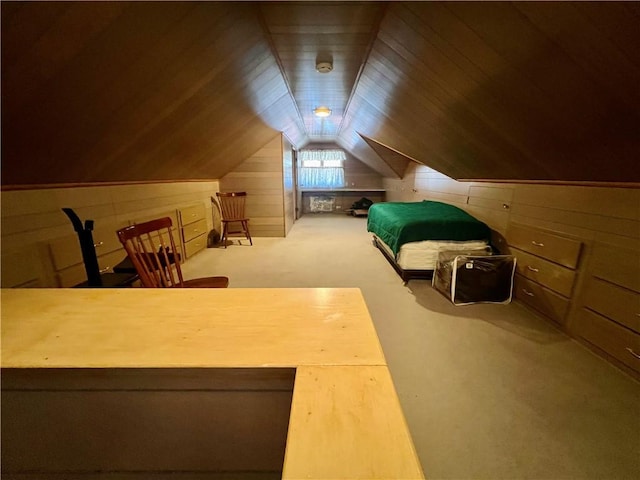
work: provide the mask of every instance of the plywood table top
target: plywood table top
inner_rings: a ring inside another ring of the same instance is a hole
[[[421,468],[373,325],[361,292],[356,288],[243,289],[2,289],[2,368],[178,368],[291,367],[297,368],[283,478],[423,478]]]

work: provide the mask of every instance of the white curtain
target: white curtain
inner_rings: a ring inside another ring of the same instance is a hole
[[[299,153],[300,165],[298,178],[300,187],[309,188],[340,188],[345,186],[343,162],[346,158],[344,151],[340,150],[301,150]]]

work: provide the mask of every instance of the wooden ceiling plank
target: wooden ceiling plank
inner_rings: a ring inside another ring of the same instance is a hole
[[[11,139],[11,143],[5,143],[9,154],[17,158],[32,158],[35,166],[44,161],[63,162],[67,159],[52,158],[50,145],[55,143],[56,139],[75,124],[81,124],[91,113],[86,107],[96,89],[108,82],[110,77],[135,58],[144,47],[146,41],[151,41],[157,33],[157,29],[166,30],[178,12],[184,12],[189,9],[187,5],[179,6],[175,5],[151,10],[155,14],[143,16],[145,21],[140,24],[140,12],[136,3],[127,8],[120,21],[110,24],[108,28],[77,55],[51,81],[46,83],[38,94],[34,95],[29,104],[23,108],[24,113],[19,115],[15,112],[8,125],[6,138]],[[124,39],[133,38],[136,48],[131,48],[131,44]]]
[[[401,176],[405,154],[455,178],[527,181],[637,182],[640,114],[640,60],[639,7],[630,2],[313,2],[2,2],[3,183],[37,184],[91,181],[163,180],[220,177],[281,131],[299,147],[312,139],[334,140],[384,176]],[[325,56],[333,61],[334,71],[326,76],[316,73],[314,64]],[[334,114],[324,122],[312,116],[312,108],[326,102]]]
[[[512,89],[521,87],[523,79],[513,79],[506,83],[509,67],[489,50],[476,35],[439,4],[422,5],[408,4],[413,13],[429,23],[421,28],[414,26],[433,47],[421,52],[419,57],[410,57],[413,68],[419,70],[419,77],[434,78],[438,88],[457,95],[451,102],[457,106],[461,104],[466,105],[481,122],[491,129],[509,149],[519,152],[517,156],[527,156],[528,160],[524,163],[528,168],[545,171],[538,159],[554,154],[558,155],[558,146],[562,143],[555,133],[561,126],[549,127],[550,120],[555,118],[551,113],[544,115],[538,109],[539,102],[529,100],[527,104],[522,104],[522,99],[531,99],[532,95],[511,95]],[[453,73],[442,71],[433,76],[429,70],[443,62],[451,63],[459,69]],[[470,83],[457,84],[450,82],[451,78],[459,79],[466,77]],[[508,155],[502,157],[504,163],[512,164],[514,160]],[[485,132],[480,132],[478,138],[488,138]],[[527,175],[532,174],[521,169],[520,174]],[[470,126],[481,126],[476,120]],[[426,69],[420,68],[426,63],[430,66]],[[433,84],[424,91],[433,90]],[[484,66],[485,57],[490,63]],[[415,41],[406,43],[414,45]],[[497,142],[491,138],[490,143]],[[437,56],[434,51],[442,55]]]
[[[56,23],[56,19],[63,15],[73,5],[69,2],[5,2],[0,2],[1,12],[2,64],[3,75],[14,68],[16,63],[30,56],[30,50],[47,31]]]
[[[538,103],[548,109],[549,114],[535,122],[535,118],[525,123],[526,128],[521,130],[520,141],[527,140],[527,135],[531,137],[527,142],[525,151],[529,151],[529,158],[547,164],[555,170],[555,175],[551,178],[568,178],[579,175],[589,178],[600,174],[599,164],[604,160],[614,159],[623,153],[616,140],[628,138],[626,125],[620,125],[610,129],[611,124],[619,124],[609,112],[592,115],[590,122],[581,117],[583,109],[557,108],[557,104],[552,102],[544,87],[537,86],[545,92]],[[501,86],[502,90],[498,90],[494,80],[507,80],[503,75],[495,75],[488,84],[493,90],[493,95],[497,98],[501,95],[511,95],[511,98],[528,99],[532,97],[522,94],[512,95],[514,88],[519,89],[523,82],[512,82]],[[542,125],[555,124],[560,139],[554,140],[554,134],[547,135],[549,139],[540,141],[534,137],[536,131],[544,131]],[[530,44],[543,44],[550,48],[553,44],[542,36],[539,32],[525,36]],[[492,25],[495,30],[500,30],[502,26],[490,24],[500,19],[500,15],[488,15],[485,11],[483,19],[486,23],[480,31],[485,32]],[[465,20],[473,31],[477,31],[476,16],[466,12]],[[493,122],[500,118],[498,109],[485,117],[485,122]],[[502,124],[511,135],[515,134],[515,124],[508,122]],[[443,8],[458,10],[464,10],[463,6],[446,4]],[[549,53],[551,59],[560,55],[557,48]],[[562,76],[555,80],[566,85],[568,77]],[[492,4],[490,9],[512,8],[512,7]],[[603,129],[609,131],[609,135],[604,137],[596,134]],[[522,76],[536,77],[530,71],[522,70]],[[602,117],[611,119],[603,125]],[[509,35],[501,31],[501,39]],[[622,115],[624,119],[630,120],[629,115]],[[559,63],[570,60],[566,57]],[[518,109],[511,108],[512,113]],[[457,36],[451,40],[456,42]],[[485,107],[477,113],[485,111]],[[479,44],[483,41],[481,35]],[[476,93],[482,94],[482,89]],[[414,4],[410,4],[415,11]],[[617,150],[618,154],[612,154]]]
[[[617,101],[632,104],[636,110],[640,110],[640,91],[637,87],[640,82],[640,67],[633,64],[617,46],[599,30],[581,10],[579,6],[571,2],[558,2],[554,4],[521,2],[517,2],[513,5],[537,27],[557,44],[593,79],[601,86],[602,93],[618,97]]]
[[[91,115],[80,125],[76,125],[63,131],[56,143],[50,145],[51,155],[60,158],[73,158],[82,157],[100,138],[104,131],[103,125],[120,122],[118,114],[123,105],[136,103],[139,97],[145,95],[145,90],[154,83],[154,79],[165,74],[168,66],[176,62],[193,45],[193,39],[209,33],[221,16],[219,11],[211,12],[210,6],[205,3],[198,3],[196,8],[175,23],[175,27],[160,37],[153,47],[148,49],[128,69],[118,72],[110,83],[93,97],[91,104],[86,105],[86,109],[91,111]]]
[[[385,5],[374,2],[345,3],[313,2],[263,2],[261,6],[261,11],[287,80],[301,115],[308,137],[315,139],[331,139],[336,137],[342,121],[342,116],[375,27],[380,10]],[[318,74],[315,70],[315,62],[324,60],[332,61],[334,68],[330,74]],[[313,109],[320,105],[327,106],[333,111],[329,118],[319,119],[313,115]],[[307,45],[314,45],[315,49],[309,49]]]
[[[472,3],[461,5],[446,4],[448,8],[470,25],[485,41],[546,94],[546,104],[555,108],[559,115],[569,116],[562,129],[562,134],[566,140],[564,149],[567,155],[573,156],[575,169],[571,176],[563,175],[559,178],[589,181],[602,177],[602,164],[609,164],[614,176],[621,178],[639,178],[631,166],[640,141],[631,131],[638,122],[637,112],[631,111],[623,105],[619,105],[589,77],[586,71],[582,68],[554,42],[542,34],[524,15],[509,4],[491,4],[493,8],[481,11]],[[510,42],[500,41],[500,38],[511,38]],[[625,31],[624,22],[618,26]],[[611,11],[619,11],[615,5]],[[550,164],[556,159],[549,159]]]
[[[392,169],[400,179],[404,178],[406,170],[411,161],[408,157],[368,137],[361,135],[365,141]]]
[[[598,93],[597,87],[590,80],[579,66],[555,44],[532,25],[530,21],[510,4],[496,3],[486,8],[469,2],[462,5],[447,4],[447,8],[467,24],[489,45],[540,88],[556,108],[574,112],[573,127],[585,132],[607,125],[607,104]],[[510,42],[505,42],[504,38],[510,38]]]
[[[343,148],[361,162],[374,170],[384,177],[391,178],[399,178],[395,172],[390,167],[355,131],[352,138],[347,140],[344,139],[344,135],[338,138],[337,144]]]
[[[246,122],[248,118],[255,116],[255,112],[249,107],[243,87],[250,82],[251,77],[244,77],[242,83],[238,83],[239,78],[223,75],[222,78],[215,77],[196,92],[159,119],[132,143],[113,158],[113,162],[124,163],[131,160],[150,165],[155,161],[170,162],[179,161],[187,166],[196,154],[192,149],[205,148],[207,144],[216,141],[223,142],[234,142],[234,138],[229,134],[234,124]],[[264,57],[251,56],[252,64],[258,66]],[[202,131],[208,131],[210,138],[208,142],[203,137]],[[233,115],[225,115],[228,111],[233,111]],[[219,95],[222,90],[225,95]]]
[[[110,25],[123,11],[128,4],[121,2],[99,3],[93,2],[70,2],[68,7],[59,14],[37,38],[31,43],[22,38],[17,38],[26,48],[17,60],[3,65],[3,87],[14,93],[3,102],[3,109],[10,113],[19,111],[34,93],[38,92],[45,82],[54,76],[90,42]],[[13,35],[22,36],[21,32],[7,33],[2,37],[10,42],[17,40]],[[11,51],[11,47],[4,47],[3,51]]]
[[[364,96],[360,95],[360,91],[357,91],[352,100],[353,105],[358,117],[357,121],[348,121],[340,136],[348,143],[346,135],[350,135],[358,142],[363,134],[367,136],[376,135],[376,138],[384,137],[383,141],[387,141],[398,150],[431,165],[437,165],[441,169],[458,174],[464,173],[462,162],[458,162],[450,157],[442,157],[442,149],[436,148],[442,141],[442,135],[441,131],[427,130],[422,128],[412,133],[407,133],[407,125],[398,117],[386,111],[382,111],[376,106],[371,103],[373,96],[364,90]],[[426,138],[426,141],[417,143],[411,141],[407,142],[406,138],[419,138]],[[384,128],[375,128],[384,123]],[[379,120],[383,118],[383,123]],[[359,132],[356,127],[361,129]]]
[[[254,25],[244,21],[237,23],[244,14],[235,10],[222,18],[222,23],[218,23],[214,35],[205,35],[198,38],[186,52],[143,92],[138,101],[124,106],[118,113],[119,121],[111,124],[112,128],[106,131],[102,138],[88,154],[89,158],[108,152],[107,163],[123,155],[137,142],[152,131],[158,131],[156,127],[210,83],[224,82],[216,91],[216,95],[221,98],[222,87],[230,86],[241,77],[234,62],[240,62],[243,58],[247,58],[259,39],[259,34]],[[234,55],[228,55],[231,44]],[[238,109],[247,103],[235,105]]]
[[[400,62],[416,64],[415,58],[406,51],[407,59],[396,56],[395,60],[398,64],[397,72],[401,77],[395,92],[396,97],[402,98],[402,102],[395,102],[394,110],[388,116],[402,118],[410,132],[416,133],[415,137],[420,138],[415,130],[417,125],[425,126],[429,122],[447,138],[445,145],[456,146],[457,152],[487,151],[489,158],[499,158],[493,149],[502,142],[493,132],[485,127],[483,122],[458,98],[447,99],[447,94],[441,89],[438,100],[433,87],[426,89],[422,81],[423,74],[414,74],[414,78],[408,78],[404,72],[410,72],[411,68],[404,65]],[[387,50],[383,56],[377,57],[377,51],[372,52],[368,66],[385,69],[393,65],[391,52]],[[375,80],[370,83],[370,89],[375,89],[388,83]],[[510,159],[505,159],[503,166],[507,175],[513,164]],[[506,144],[503,148],[510,148],[512,158],[523,155]],[[403,44],[394,42],[393,46],[385,45],[392,50],[401,48]],[[383,97],[384,93],[369,95],[375,98]],[[469,162],[477,162],[480,158],[468,158]],[[435,59],[431,57],[432,66]],[[460,157],[456,161],[463,161]]]
[[[179,159],[187,164],[197,157],[200,151],[215,144],[238,143],[232,132],[241,130],[241,126],[257,115],[251,108],[241,109],[241,105],[246,104],[245,88],[224,88],[227,94],[220,96],[217,83],[213,88],[203,89],[202,94],[191,98],[163,122],[148,134],[147,143],[125,152],[125,156],[133,155],[141,161],[159,159],[169,162]],[[277,72],[275,62],[262,67],[271,71],[271,78],[275,78],[280,96],[288,94],[285,87]],[[233,110],[235,115],[228,115],[224,113]],[[263,88],[269,89],[269,85],[265,82]],[[252,78],[248,77],[246,82],[251,82]]]
[[[619,51],[623,53],[627,59],[637,67],[640,67],[640,37],[637,32],[640,19],[640,13],[637,2],[626,2],[575,2],[574,8],[586,16],[601,33],[603,37],[614,43]]]

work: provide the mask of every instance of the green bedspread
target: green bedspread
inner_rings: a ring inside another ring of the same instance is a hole
[[[373,204],[368,210],[367,230],[375,234],[387,244],[396,255],[402,245],[409,242],[428,240],[449,240],[456,241],[485,240],[490,243],[490,229],[486,224],[478,220],[458,207],[440,202],[432,201],[420,202],[385,202]]]

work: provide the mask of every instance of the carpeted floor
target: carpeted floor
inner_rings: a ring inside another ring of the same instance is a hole
[[[432,479],[640,479],[640,384],[596,356],[518,304],[455,306],[431,288],[430,281],[414,280],[405,285],[376,248],[366,230],[366,219],[339,215],[308,215],[298,220],[286,238],[254,238],[254,245],[236,241],[226,249],[209,248],[184,264],[185,276],[229,275],[231,287],[360,287],[379,335],[426,476]]]

